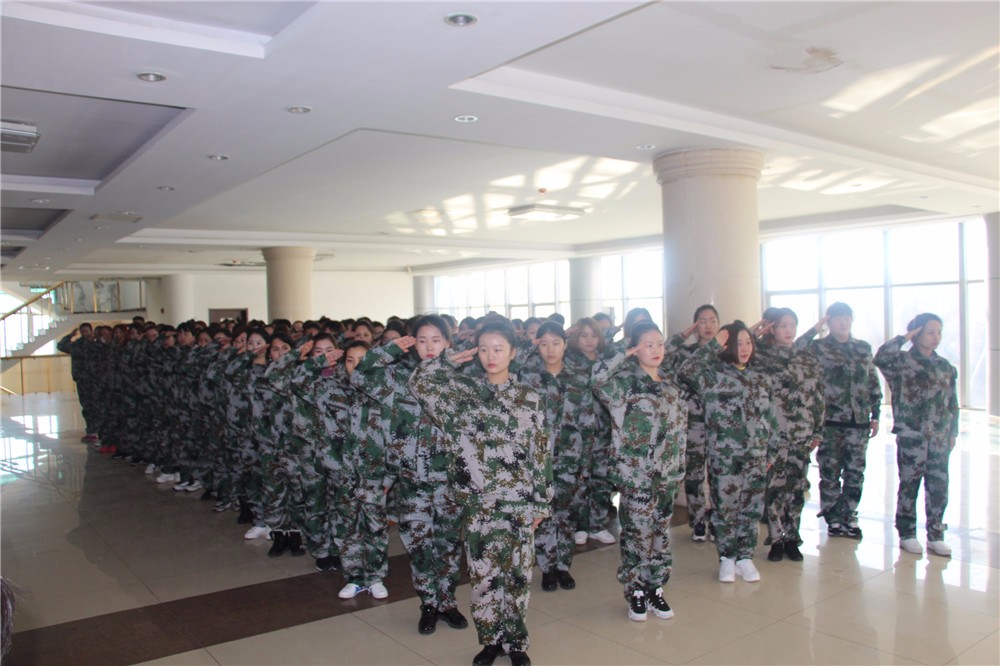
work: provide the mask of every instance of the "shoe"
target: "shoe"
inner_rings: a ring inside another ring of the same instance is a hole
[[[565,590],[570,590],[576,587],[575,579],[572,576],[568,571],[557,571],[556,576],[559,586],[560,587]]]
[[[833,537],[838,537],[845,536],[844,527],[839,523],[828,523],[828,536]]]
[[[784,556],[784,544],[780,541],[772,543],[767,559],[773,562],[778,562],[782,560]]]
[[[654,590],[650,591],[647,598],[647,606],[652,609],[654,614],[661,619],[670,619],[674,617],[674,613],[666,601],[663,596],[663,588],[659,587]]]
[[[542,582],[541,586],[543,591],[550,592],[557,590],[558,582],[556,574],[553,570],[552,572],[544,572],[542,578]]]
[[[278,557],[282,555],[289,546],[289,540],[286,532],[279,530],[272,530],[270,533],[270,538],[272,542],[272,545],[267,554],[270,557]]]
[[[353,598],[367,589],[353,583],[348,583],[338,592],[338,597],[342,599],[348,599]]]
[[[452,607],[444,610],[438,610],[438,617],[451,627],[455,629],[463,629],[468,627],[468,621],[464,615],[456,608]]]
[[[698,542],[702,542],[706,541],[707,537],[707,530],[704,522],[698,521],[694,526],[694,530],[691,537],[693,541]]]
[[[254,519],[254,515],[250,506],[246,500],[241,498],[237,501],[239,502],[240,511],[237,520],[237,524],[245,524],[252,523]]]
[[[799,549],[798,544],[794,541],[786,541],[784,546],[785,550],[785,554],[789,560],[796,562],[800,562],[804,559],[802,554]]]
[[[175,474],[171,473],[163,473],[156,477],[155,481],[159,484],[171,482],[179,482],[179,474],[175,479]]]
[[[745,582],[758,582],[760,579],[760,575],[753,563],[751,559],[740,559],[735,562],[735,572],[742,577]]]
[[[522,651],[512,651],[509,653],[510,661],[512,666],[531,666],[531,661],[526,652]]]
[[[381,581],[379,581],[368,587],[369,594],[374,598],[379,600],[387,598],[389,594],[387,589]]]
[[[146,467],[144,471],[144,474],[149,475],[151,475],[155,473],[157,469],[155,464],[153,463],[149,463]]]
[[[584,531],[577,531],[574,535],[574,541],[576,545],[583,545],[587,543],[588,537],[588,532]]]
[[[943,557],[951,557],[952,553],[952,549],[942,540],[929,541],[927,543],[928,551]]]
[[[212,506],[212,511],[217,512],[223,512],[229,510],[231,507],[231,503],[226,500],[219,500]]]
[[[418,632],[424,635],[428,635],[435,632],[438,618],[438,614],[437,609],[429,605],[423,605],[421,608],[421,614],[418,623]]]
[[[173,490],[177,492],[182,492],[186,490],[191,484],[191,482],[186,481],[177,484],[173,486]]]
[[[635,590],[628,598],[628,616],[630,620],[640,622],[646,621],[647,617],[647,603],[645,593],[641,590]]]
[[[288,541],[289,554],[294,557],[303,556],[307,553],[302,546],[302,535],[300,531],[295,530],[287,533]]]
[[[254,540],[261,537],[268,535],[270,531],[267,527],[263,526],[252,526],[244,535],[244,539],[249,540]]]
[[[616,538],[606,530],[602,530],[598,532],[593,532],[589,533],[589,538],[597,541],[604,544],[611,544],[616,543]]]
[[[185,490],[188,492],[196,492],[203,489],[202,484],[198,481],[194,481],[189,484]]]
[[[315,559],[315,568],[321,572],[335,571],[338,569],[334,565],[334,557],[330,556]]]
[[[486,645],[473,659],[472,666],[492,666],[497,656],[503,655],[505,653],[501,645]]]
[[[923,553],[923,549],[919,541],[914,537],[908,537],[910,538],[901,539],[899,543],[901,549],[912,554],[920,555]]]
[[[735,582],[735,572],[736,574],[735,562],[734,558],[720,557],[719,582],[730,583]]]
[[[130,466],[141,466],[146,465],[146,461],[140,458],[133,456],[129,462]]]
[[[863,536],[862,531],[857,525],[847,525],[842,527],[842,536],[849,538],[861,540]]]
[[[708,524],[708,538],[710,542],[716,542],[716,531],[713,524]]]
[[[125,453],[121,451],[116,451],[111,457],[112,460],[121,460],[126,458],[127,457]]]
[[[201,496],[199,500],[206,501],[213,499],[214,495],[213,491],[210,489],[205,489]]]

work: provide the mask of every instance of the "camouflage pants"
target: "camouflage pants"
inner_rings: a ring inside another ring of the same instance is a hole
[[[780,443],[777,457],[768,473],[765,500],[765,509],[768,522],[769,542],[774,543],[786,541],[798,544],[802,543],[799,533],[799,529],[804,501],[810,452],[809,441],[790,443],[783,439]]]
[[[862,494],[869,432],[867,428],[834,427],[826,426],[823,432],[823,440],[817,451],[817,460],[820,476],[820,501],[821,511],[827,523],[846,523],[853,519]]]
[[[557,570],[570,571],[575,547],[574,535],[577,523],[574,501],[580,484],[581,467],[573,461],[564,460],[559,462],[559,467],[553,470],[554,476],[553,483],[554,495],[550,507],[551,514],[539,525],[535,532],[535,549],[538,566],[544,572]]]
[[[580,507],[578,519],[578,528],[583,531],[596,532],[606,529],[611,517],[613,486],[609,479],[611,452],[610,432],[601,431],[595,439],[591,452],[589,469],[585,476],[587,482],[582,488],[581,496],[578,500]]]
[[[348,489],[343,481],[343,474],[337,471],[332,460],[318,452],[305,450],[296,470],[296,477],[301,484],[301,504],[292,508],[293,516],[297,516],[301,523],[294,528],[302,531],[310,554],[316,559],[339,554],[337,544],[342,542],[345,528],[344,511],[348,498]]]
[[[455,592],[460,572],[462,510],[460,506],[451,501],[447,496],[447,483],[420,483],[400,476],[395,483],[396,502],[399,513],[399,536],[410,557],[413,584],[423,604],[442,609],[456,607]]]
[[[737,448],[742,444],[727,439],[710,449],[708,462],[711,499],[714,508],[711,520],[716,533],[716,545],[719,556],[737,559],[751,559],[758,540],[758,523],[763,510],[764,496],[766,484],[766,453],[762,450]]]
[[[921,479],[924,483],[927,538],[930,542],[943,540],[946,528],[943,519],[948,500],[950,442],[949,438],[920,439],[897,436],[897,461],[899,480],[895,524],[901,539],[915,537],[917,525],[916,504]]]
[[[98,422],[99,418],[95,411],[98,406],[95,399],[94,382],[83,378],[75,379],[77,392],[85,425],[86,434],[94,434],[98,432]]]
[[[693,527],[698,522],[707,523],[709,518],[704,484],[706,475],[706,460],[707,456],[705,426],[704,422],[694,421],[689,421],[688,425],[685,455],[685,469],[684,490],[687,503],[689,518],[689,526]]]
[[[346,501],[342,515],[345,527],[342,538],[337,545],[342,562],[344,580],[365,587],[381,581],[388,575],[387,553],[388,549],[388,530],[385,508],[385,494],[383,484],[380,480],[359,482],[353,490],[352,496]]]
[[[466,507],[464,515],[466,534],[466,552],[471,584],[471,610],[480,645],[501,645],[507,652],[527,650],[529,642],[525,618],[528,605],[533,566],[534,550],[532,527],[533,509],[530,505],[478,503]]]
[[[622,561],[617,573],[618,580],[623,584],[626,600],[636,590],[646,591],[666,584],[672,569],[672,556],[668,529],[671,521],[673,503],[677,490],[673,484],[647,488],[621,487],[619,519],[621,524],[620,548]]]

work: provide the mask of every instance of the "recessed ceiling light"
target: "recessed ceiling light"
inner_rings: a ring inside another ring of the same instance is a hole
[[[928,196],[930,195],[919,195],[918,198],[924,200],[931,198]]]
[[[862,186],[863,184],[861,183],[853,183],[851,186],[855,188],[863,187]]]
[[[136,74],[137,78],[145,82],[156,83],[161,82],[167,79],[166,75],[156,72],[143,72]]]
[[[81,243],[79,242],[83,242],[84,239],[82,238],[76,238],[76,242]]]
[[[36,198],[31,200],[31,203],[38,204],[40,205],[49,203],[51,201],[48,199],[40,198]]]
[[[176,188],[171,186],[159,186],[158,189],[165,192],[175,191]]]
[[[473,115],[461,115],[454,117],[454,121],[461,123],[473,123],[478,121],[478,117]]]
[[[312,107],[301,105],[303,106],[291,106],[286,109],[289,113],[296,114],[307,114],[312,111]]]
[[[118,215],[130,216],[134,216],[138,214],[136,211],[124,210],[123,211],[119,211]]]
[[[478,19],[475,15],[463,13],[453,13],[445,16],[444,19],[445,23],[453,27],[468,27],[476,23]]]
[[[216,161],[224,161],[229,159],[229,155],[219,154],[213,154],[206,156],[210,159]]]
[[[640,145],[636,145],[636,149],[641,150],[652,150],[656,148],[655,144],[638,144]]]

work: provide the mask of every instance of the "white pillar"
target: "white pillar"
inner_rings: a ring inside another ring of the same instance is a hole
[[[414,276],[412,279],[413,288],[414,314],[419,315],[434,313],[436,312],[434,297],[434,280],[433,276]]]
[[[987,305],[988,351],[989,358],[987,380],[988,399],[987,407],[991,415],[1000,416],[1000,213],[993,213],[983,216],[986,224],[988,268],[987,281],[988,301]]]
[[[311,319],[313,315],[313,286],[312,273],[316,252],[315,248],[303,247],[274,247],[261,250],[266,263],[268,321],[283,318],[293,321]]]
[[[688,327],[695,309],[705,303],[714,303],[724,324],[740,318],[749,325],[758,320],[761,313],[761,284],[759,259],[757,185],[763,164],[763,153],[750,149],[709,148],[673,151],[657,156],[653,164],[662,191],[664,242],[664,290],[668,335]]]
[[[570,318],[567,324],[567,329],[583,317],[590,317],[599,311],[601,294],[600,274],[601,262],[600,257],[582,257],[569,259],[570,295]]]
[[[188,274],[166,275],[160,279],[160,299],[162,311],[157,320],[164,323],[175,325],[187,320],[199,318],[194,308],[194,277]],[[201,318],[207,317],[207,312],[201,314]]]

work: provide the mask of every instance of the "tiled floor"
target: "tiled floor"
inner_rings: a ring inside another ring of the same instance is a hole
[[[82,421],[73,394],[3,398],[0,498],[2,505],[2,574],[16,584],[21,595],[13,650],[5,664],[155,663],[172,664],[469,664],[477,649],[474,629],[456,631],[442,625],[432,637],[417,634],[418,605],[408,581],[408,564],[397,538],[392,541],[388,601],[338,600],[340,576],[315,572],[310,558],[266,558],[267,541],[245,542],[233,513],[215,514],[195,496],[156,486],[137,469],[90,451],[79,442]],[[952,457],[948,540],[955,552],[951,560],[899,552],[892,523],[895,483],[894,440],[884,433],[871,443],[862,512],[863,542],[827,538],[813,499],[806,506],[802,563],[767,563],[763,546],[757,551],[761,583],[718,584],[714,546],[692,543],[684,523],[672,529],[675,569],[666,594],[677,615],[672,621],[629,622],[616,576],[617,546],[581,549],[574,562],[577,590],[543,593],[536,575],[528,619],[535,664],[1000,664],[1000,512],[997,423],[978,413],[964,414],[961,440]],[[468,585],[459,588],[460,605],[468,609]]]

